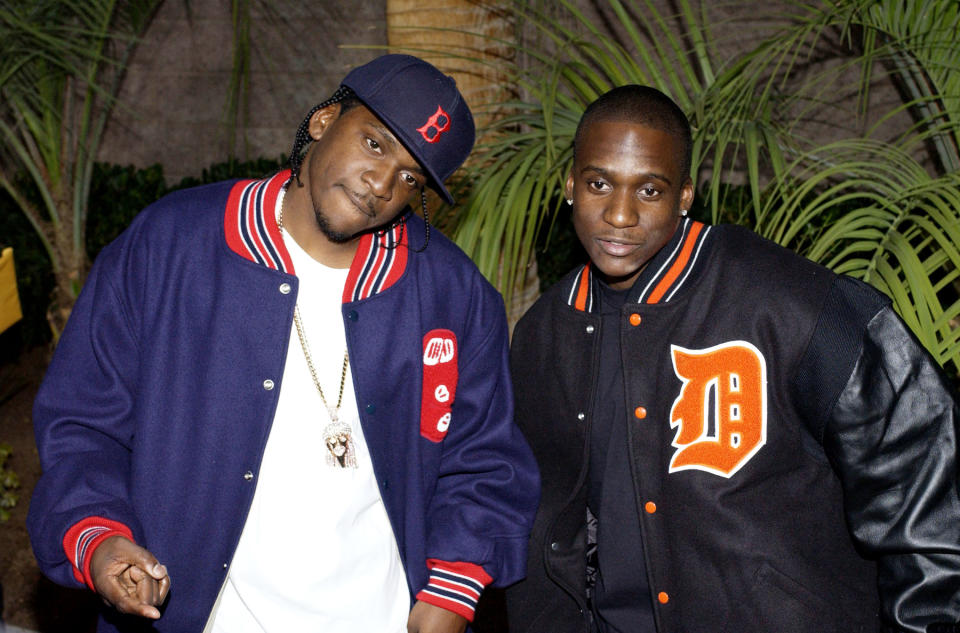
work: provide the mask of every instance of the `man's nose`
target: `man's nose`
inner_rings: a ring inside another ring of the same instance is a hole
[[[378,166],[377,168],[368,169],[363,176],[363,181],[374,195],[379,198],[389,200],[392,196],[392,187],[391,187],[393,176],[390,170]]]
[[[608,203],[604,211],[603,217],[604,221],[616,228],[624,228],[633,226],[637,224],[639,217],[639,212],[636,207],[636,201],[625,193],[618,193],[609,199]]]

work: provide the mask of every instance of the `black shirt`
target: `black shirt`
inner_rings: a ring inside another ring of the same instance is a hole
[[[595,629],[601,633],[655,633],[655,624],[645,564],[637,503],[628,452],[627,425],[633,422],[626,409],[621,353],[620,334],[622,324],[628,316],[624,312],[624,304],[634,289],[616,291],[599,280],[601,357],[592,419],[588,500],[589,511],[597,520],[597,539],[595,584],[590,591]]]

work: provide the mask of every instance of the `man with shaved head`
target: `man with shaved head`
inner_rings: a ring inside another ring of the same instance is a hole
[[[960,408],[942,371],[892,309],[888,299],[864,283],[823,268],[738,226],[709,226],[687,217],[695,192],[690,176],[692,140],[688,120],[672,100],[653,88],[631,85],[606,92],[586,109],[575,135],[573,164],[564,191],[577,234],[590,259],[545,293],[516,326],[511,352],[518,422],[535,452],[542,476],[542,496],[529,548],[528,577],[507,592],[511,633],[620,633],[956,631],[960,610],[960,501],[956,457]]]

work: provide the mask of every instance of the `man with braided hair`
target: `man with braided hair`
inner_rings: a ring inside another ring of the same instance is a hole
[[[408,202],[418,199],[426,216],[424,186],[453,202],[444,182],[469,154],[475,137],[472,115],[452,79],[417,57],[388,54],[350,72],[332,98],[312,109],[297,131],[289,169],[262,180],[221,183],[171,194],[145,210],[97,259],[35,401],[34,420],[44,474],[35,490],[28,521],[34,550],[45,575],[65,585],[87,585],[112,606],[103,612],[98,631],[209,631],[220,633],[311,631],[463,632],[486,584],[509,584],[522,577],[529,531],[538,496],[538,474],[529,449],[513,423],[503,302],[464,254],[410,210]]]

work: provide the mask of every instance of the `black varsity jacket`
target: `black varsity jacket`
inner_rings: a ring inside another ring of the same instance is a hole
[[[685,219],[671,242],[647,265],[622,312],[619,326],[629,446],[648,576],[658,632],[848,632],[952,630],[960,615],[960,503],[956,457],[960,408],[940,368],[914,338],[884,296],[859,281],[837,275],[739,227],[705,225]],[[591,312],[596,290],[589,265],[573,272],[542,296],[516,327],[511,354],[518,423],[534,450],[544,486],[530,546],[527,579],[507,591],[511,633],[586,631],[585,524],[590,427],[599,357],[599,319]]]

